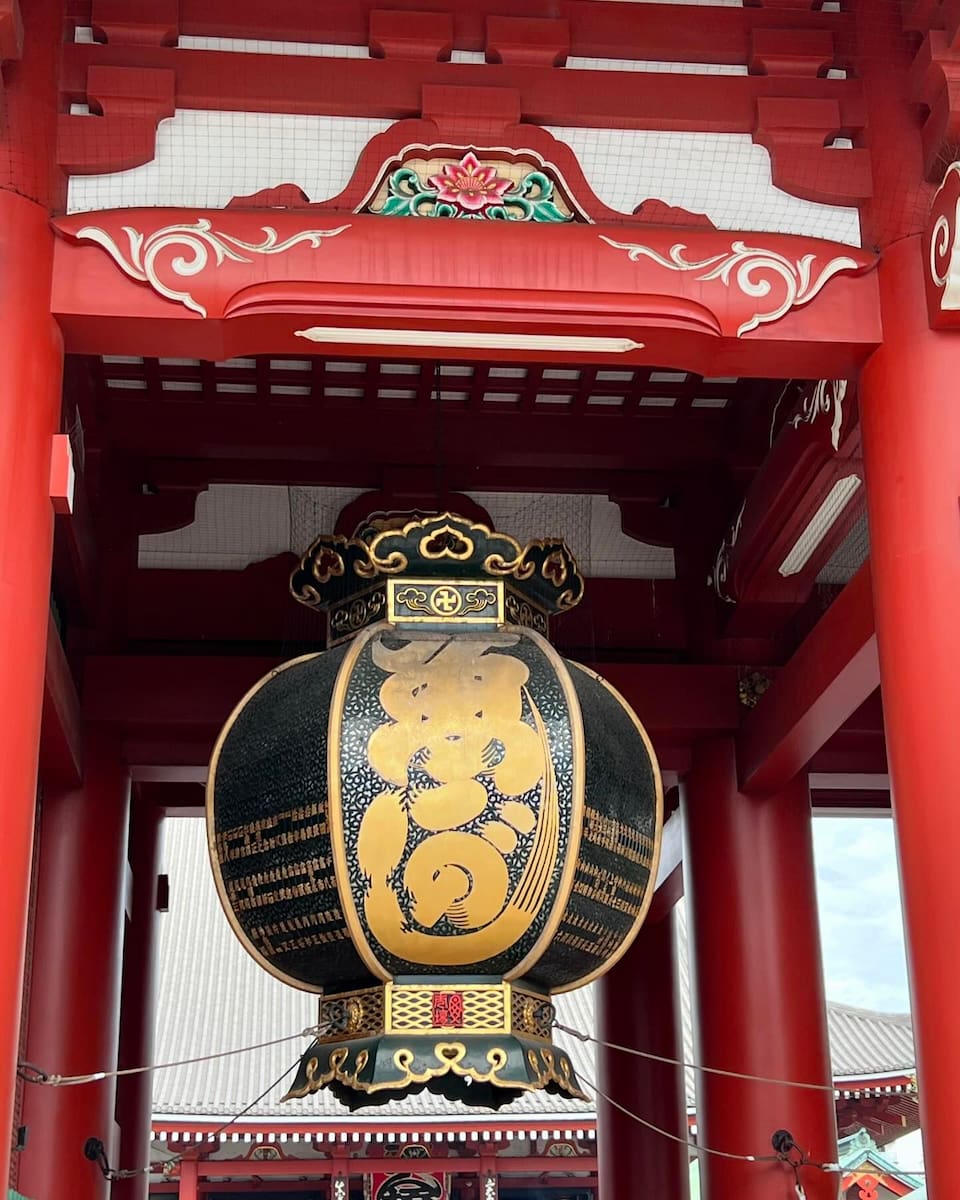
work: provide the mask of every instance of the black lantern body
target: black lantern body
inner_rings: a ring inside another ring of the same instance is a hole
[[[630,945],[653,893],[662,811],[659,775],[647,735],[623,699],[597,675],[560,657],[542,634],[549,613],[578,600],[582,583],[563,544],[539,543],[532,549],[446,513],[353,542],[322,537],[292,580],[299,599],[329,610],[334,641],[338,611],[352,616],[358,632],[338,647],[285,664],[259,683],[240,704],[222,733],[211,764],[207,805],[212,859],[224,908],[243,944],[264,967],[293,986],[321,993],[321,1037],[305,1054],[290,1096],[329,1086],[351,1107],[377,1103],[425,1086],[472,1103],[497,1106],[534,1087],[582,1096],[567,1054],[552,1045],[550,993],[578,986],[604,972]]]

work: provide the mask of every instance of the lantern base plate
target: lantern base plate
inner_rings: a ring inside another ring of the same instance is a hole
[[[382,1104],[426,1089],[464,1104],[498,1109],[529,1091],[543,1090],[586,1102],[589,1098],[581,1089],[568,1054],[548,1042],[528,1040],[509,1034],[485,1035],[404,1036],[387,1035],[338,1041],[314,1041],[302,1057],[296,1077],[284,1100],[299,1098],[327,1088],[350,1110]]]

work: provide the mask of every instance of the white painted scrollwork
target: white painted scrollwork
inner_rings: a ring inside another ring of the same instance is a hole
[[[625,252],[633,263],[645,257],[670,270],[685,272],[695,271],[697,283],[718,280],[728,287],[734,286],[751,299],[768,299],[773,291],[771,279],[757,276],[762,273],[777,276],[784,286],[784,298],[760,307],[736,330],[738,338],[763,324],[777,321],[791,309],[810,302],[831,278],[841,272],[862,269],[862,264],[852,257],[840,256],[829,260],[816,272],[817,254],[809,253],[794,261],[772,250],[747,246],[740,240],[732,242],[730,249],[698,261],[688,261],[684,256],[687,246],[682,243],[673,244],[666,256],[643,244],[621,243],[600,234],[602,240],[614,248]]]
[[[736,600],[727,587],[731,555],[740,535],[746,504],[744,500],[728,535],[722,543],[717,555],[711,580],[712,585],[719,598],[728,603],[735,604]]]
[[[209,218],[200,218],[193,224],[177,224],[160,228],[146,235],[130,226],[121,227],[127,240],[127,249],[121,248],[108,231],[96,226],[85,226],[78,230],[75,237],[100,244],[130,278],[147,284],[161,295],[206,317],[206,308],[187,290],[179,290],[162,280],[158,272],[158,256],[165,250],[180,249],[169,262],[169,270],[181,279],[196,276],[206,268],[212,255],[217,267],[227,260],[244,263],[253,262],[249,255],[259,254],[270,255],[285,252],[301,242],[318,248],[324,238],[333,237],[348,229],[349,225],[327,230],[301,231],[281,241],[276,230],[269,226],[262,226],[263,240],[257,243],[249,243],[228,234],[213,230]]]
[[[832,417],[831,430],[831,443],[834,451],[838,451],[843,419],[843,405],[848,385],[846,380],[820,380],[804,397],[800,410],[786,423],[796,429],[802,424],[814,424],[821,416]]]
[[[931,278],[937,287],[943,289],[940,298],[940,310],[960,310],[960,203],[954,203],[938,216],[931,230],[929,248],[929,267]],[[940,199],[940,194],[950,184],[955,187],[951,176],[960,174],[960,163],[954,163],[948,168],[933,204],[935,211]],[[951,192],[947,192],[945,199],[949,200]]]

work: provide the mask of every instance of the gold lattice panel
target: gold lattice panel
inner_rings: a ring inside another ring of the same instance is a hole
[[[325,996],[320,1003],[320,1024],[326,1031],[318,1040],[329,1041],[372,1036],[382,1033],[384,1026],[384,1000],[383,991],[379,986],[347,993]]]
[[[494,1034],[510,1032],[510,988],[508,984],[490,985],[445,985],[431,986],[386,984],[386,1033],[432,1033],[439,1029],[455,1029],[474,1034]]]
[[[552,1036],[552,1028],[555,1017],[555,1009],[547,997],[514,989],[512,993],[511,1010],[512,1030],[514,1034],[550,1041]]]

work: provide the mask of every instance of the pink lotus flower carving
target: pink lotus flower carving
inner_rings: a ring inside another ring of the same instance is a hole
[[[472,151],[466,153],[459,163],[449,163],[444,165],[441,173],[430,177],[429,184],[436,190],[439,201],[454,204],[467,211],[476,212],[502,199],[506,191],[512,187],[511,181],[498,176],[495,167],[482,165]]]

